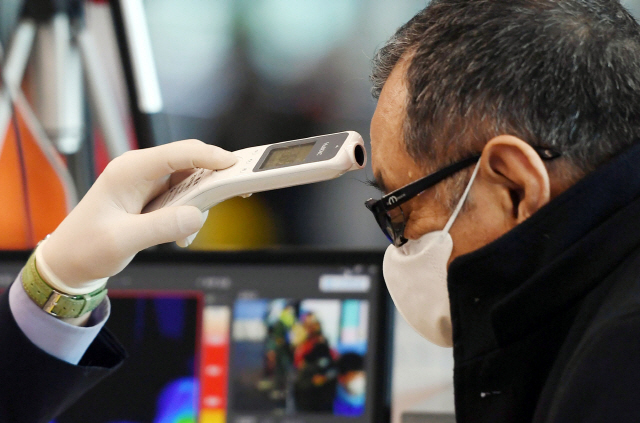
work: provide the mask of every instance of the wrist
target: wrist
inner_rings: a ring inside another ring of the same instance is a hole
[[[55,290],[70,295],[83,295],[91,293],[106,285],[108,278],[103,278],[85,281],[71,285],[66,283],[54,273],[45,258],[43,251],[49,237],[47,237],[37,245],[35,252],[35,260],[37,271],[44,281]]]
[[[26,293],[35,304],[45,312],[56,317],[61,319],[68,318],[74,319],[81,318],[76,321],[74,320],[72,324],[81,325],[88,317],[89,313],[95,309],[104,299],[107,295],[106,284],[103,284],[95,290],[91,292],[82,294],[70,294],[52,286],[47,280],[43,279],[38,270],[37,265],[37,249],[29,259],[22,273],[22,284]]]

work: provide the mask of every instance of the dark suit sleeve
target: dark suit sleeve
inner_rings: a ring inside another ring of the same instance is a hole
[[[599,331],[582,350],[577,353],[569,364],[558,388],[548,422],[568,423],[573,422],[588,423],[595,422],[640,423],[640,316],[635,314],[622,317],[615,323]]]
[[[25,336],[17,325],[10,310],[7,290],[0,295],[0,422],[21,423],[48,422],[72,404],[85,392],[116,369],[124,359],[125,353],[122,347],[105,328],[101,331],[77,366],[62,361],[42,351]]]

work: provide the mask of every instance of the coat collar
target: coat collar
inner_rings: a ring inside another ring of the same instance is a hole
[[[454,344],[459,344],[469,336],[477,337],[478,331],[486,335],[479,350],[494,348],[516,340],[543,324],[547,324],[555,315],[581,299],[591,290],[629,254],[640,245],[640,227],[637,223],[640,215],[640,143],[599,168],[551,201],[528,219],[495,241],[478,250],[453,260],[449,269],[449,288],[454,329]],[[466,351],[466,357],[479,351]]]

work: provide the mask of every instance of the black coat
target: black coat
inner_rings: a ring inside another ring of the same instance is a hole
[[[18,327],[9,308],[8,289],[0,296],[0,423],[22,423],[46,423],[63,411],[100,380],[116,369],[121,363],[125,354],[119,343],[103,328],[77,367],[52,357],[31,343]],[[87,422],[91,421],[91,416],[87,416]]]
[[[453,261],[449,270],[449,280],[454,342],[454,381],[457,422],[640,422],[640,145],[636,145],[601,167],[552,201],[524,222],[491,244]]]

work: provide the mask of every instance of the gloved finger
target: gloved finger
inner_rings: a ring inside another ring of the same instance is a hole
[[[192,175],[194,173],[198,171],[197,169],[189,169],[187,170],[182,170],[174,172],[170,177],[169,180],[168,188],[169,188],[180,183],[185,179]]]
[[[185,238],[199,230],[204,223],[203,213],[197,207],[191,206],[178,206],[162,208],[149,213],[138,215],[130,215],[130,219],[121,225],[121,236],[123,248],[133,252],[137,252],[144,249],[158,244],[170,242]]]
[[[144,194],[146,195],[146,199],[145,204],[151,201],[168,190],[172,187],[178,184],[198,170],[194,169],[189,169],[187,170],[183,170],[177,171],[167,177],[163,177],[156,180],[148,184],[148,192]]]
[[[209,145],[197,140],[182,140],[147,149],[130,151],[113,160],[105,171],[112,171],[115,178],[124,183],[135,183],[141,180],[145,180],[149,182],[178,171],[199,168],[204,168],[214,170],[227,168],[236,163],[237,157],[232,153],[215,146]]]
[[[193,241],[199,232],[197,232],[193,234],[184,239],[183,239],[176,241],[176,243],[179,247],[184,248],[188,247]]]
[[[180,247],[185,248],[189,246],[194,240],[198,234],[199,232],[198,230],[197,232],[183,239],[176,241],[176,244]],[[206,210],[203,214],[203,219],[205,222],[208,216],[209,210]]]

